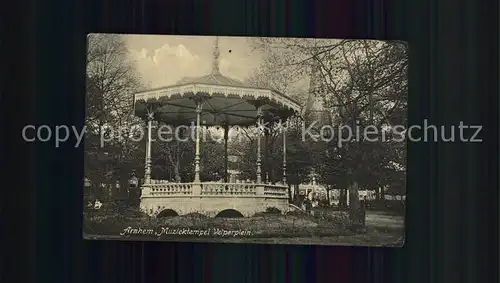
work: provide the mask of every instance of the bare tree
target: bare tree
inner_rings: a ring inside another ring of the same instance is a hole
[[[133,153],[140,153],[140,145],[130,140],[132,125],[141,125],[143,122],[134,117],[133,100],[133,94],[141,86],[139,77],[136,71],[134,62],[130,59],[126,45],[121,35],[97,34],[88,35],[87,66],[87,90],[86,99],[87,107],[85,123],[87,134],[86,150],[88,163],[97,162],[102,158],[111,159],[114,165],[101,169],[107,172],[98,175],[111,176],[109,181],[118,179],[121,188],[128,186],[129,177],[132,165],[131,158],[137,158]],[[100,186],[103,178],[91,177],[97,174],[98,165],[94,166],[88,165],[86,173],[95,185]],[[114,139],[102,147],[100,137],[114,133]],[[104,133],[106,126],[114,128],[112,132]]]
[[[353,126],[357,123],[363,128],[374,125],[381,134],[393,125],[406,125],[407,95],[407,46],[399,42],[385,42],[366,40],[333,40],[258,38],[252,40],[254,48],[266,54],[267,66],[271,66],[267,72],[274,77],[309,77],[315,82],[309,91],[315,97],[321,99],[324,110],[328,113],[330,125],[341,124]],[[362,142],[344,145],[341,149],[333,143],[329,144],[331,148],[321,155],[325,179],[335,180],[336,185],[352,187],[355,183],[375,189],[379,187],[385,173],[389,173],[389,163],[396,163],[405,168],[404,147],[390,142]]]
[[[87,89],[92,91],[87,91],[87,116],[86,118],[87,126],[94,126],[97,124],[120,122],[132,114],[133,97],[133,93],[141,86],[140,79],[136,72],[135,63],[130,59],[126,45],[121,35],[110,35],[97,34],[88,36],[87,67],[87,76],[88,78]]]

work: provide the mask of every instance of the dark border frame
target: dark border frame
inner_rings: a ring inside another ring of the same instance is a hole
[[[482,2],[445,0],[394,1],[217,1],[171,0],[160,3],[123,1],[118,5],[111,1],[80,1],[22,2],[9,9],[4,27],[9,27],[13,38],[2,42],[7,47],[4,67],[5,95],[1,95],[4,138],[6,185],[2,217],[7,228],[1,233],[2,255],[8,257],[0,273],[10,282],[149,282],[154,279],[204,282],[285,281],[290,280],[318,282],[328,279],[343,282],[411,282],[498,282],[498,136],[498,1],[484,6]],[[337,247],[328,248],[240,245],[98,242],[81,240],[81,198],[83,150],[68,146],[55,149],[51,144],[27,144],[21,138],[20,131],[25,124],[60,124],[83,125],[85,36],[89,32],[110,32],[221,35],[302,36],[352,38],[403,39],[410,42],[410,123],[416,123],[424,117],[437,124],[454,124],[463,119],[484,126],[483,144],[409,144],[407,240],[404,249],[388,249]]]

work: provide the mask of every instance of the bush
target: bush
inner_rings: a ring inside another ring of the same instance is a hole
[[[253,217],[264,217],[272,215],[273,214],[270,214],[264,211],[265,212],[258,212],[253,215]]]
[[[84,219],[90,221],[109,218],[126,219],[145,219],[150,217],[138,208],[133,207],[129,207],[124,209],[120,211],[116,209],[107,209],[103,206],[100,210],[96,210],[92,208],[84,209]]]
[[[318,207],[324,207],[322,208],[330,207],[331,207],[331,206],[328,200],[324,199],[322,199],[318,201]]]
[[[278,208],[274,207],[269,207],[263,212],[258,212],[254,214],[254,217],[264,217],[274,215],[280,215],[283,213]]]
[[[279,208],[273,207],[268,207],[265,212],[268,214],[277,214],[277,215],[281,214],[281,210],[277,209]]]
[[[322,220],[335,221],[345,222],[348,218],[348,214],[347,211],[340,211],[334,210],[327,208],[328,209],[317,207],[313,210],[314,212],[314,218]]]
[[[184,216],[187,217],[188,217],[196,219],[205,219],[209,218],[209,217],[201,213],[195,212],[191,212],[193,213],[189,213]]]
[[[362,233],[366,232],[365,225],[365,219],[366,215],[363,209],[356,211],[346,210],[342,210],[326,208],[317,207],[313,209],[313,213],[312,217],[319,223],[323,225],[329,226],[334,225],[336,229],[343,229],[357,233]]]
[[[289,211],[285,213],[285,215],[290,216],[295,216],[300,217],[308,214],[305,213],[305,212],[297,210],[292,210],[294,211]]]

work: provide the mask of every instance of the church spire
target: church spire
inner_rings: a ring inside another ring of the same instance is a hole
[[[212,74],[220,74],[219,67],[219,59],[220,55],[219,46],[219,40],[218,36],[216,36],[214,48],[213,55],[212,70]]]

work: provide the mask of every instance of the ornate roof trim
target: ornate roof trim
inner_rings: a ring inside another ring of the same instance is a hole
[[[233,95],[239,96],[241,98],[250,97],[253,99],[266,98],[278,104],[289,108],[300,113],[302,107],[299,103],[288,97],[276,91],[268,89],[260,88],[218,85],[214,84],[199,84],[187,83],[189,84],[176,85],[162,88],[139,92],[134,95],[134,101],[154,99],[159,99],[163,97],[169,98],[176,95],[185,96],[183,95],[202,92],[207,93],[210,95],[217,93],[222,94],[226,96]]]

